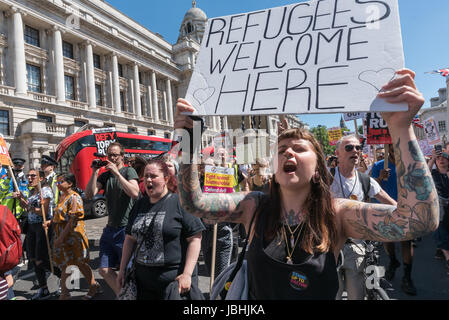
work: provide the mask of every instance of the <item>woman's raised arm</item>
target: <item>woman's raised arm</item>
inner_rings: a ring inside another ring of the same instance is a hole
[[[382,113],[382,118],[387,122],[394,146],[398,193],[397,206],[365,203],[354,201],[339,199],[335,202],[337,215],[343,229],[344,236],[361,239],[374,240],[386,242],[391,241],[402,241],[416,238],[435,230],[438,225],[438,197],[431,174],[418,144],[411,124],[414,117],[424,103],[424,98],[415,85],[413,72],[407,69],[396,71],[397,77],[384,86],[378,96],[391,103],[406,102],[409,107],[409,111]]]
[[[228,222],[248,224],[258,204],[259,198],[259,193],[255,192],[238,192],[226,194],[212,193],[203,193],[200,184],[197,164],[185,163],[181,161],[180,168],[178,175],[178,188],[181,205],[186,211],[199,217],[220,222]],[[187,100],[179,98],[176,107],[175,129],[193,128],[193,121],[184,113],[192,113],[194,109]]]

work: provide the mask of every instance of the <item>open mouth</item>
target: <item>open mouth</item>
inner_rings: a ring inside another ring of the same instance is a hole
[[[289,173],[295,172],[297,167],[295,163],[287,161],[284,165],[283,168],[284,172]]]
[[[152,185],[148,185],[146,188],[147,190],[151,192],[153,190],[153,186]]]

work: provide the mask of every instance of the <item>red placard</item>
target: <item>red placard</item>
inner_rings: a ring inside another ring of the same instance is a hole
[[[6,142],[2,136],[0,136],[0,164],[2,165],[11,166],[13,165],[10,157],[6,143]]]
[[[370,112],[372,113],[367,113],[366,123],[367,133],[367,144],[391,144],[392,140],[385,120],[381,117],[379,113]]]

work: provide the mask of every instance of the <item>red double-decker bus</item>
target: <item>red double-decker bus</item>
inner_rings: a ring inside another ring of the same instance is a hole
[[[91,176],[92,172],[91,164],[93,160],[99,158],[93,155],[97,152],[97,145],[92,130],[87,130],[70,135],[65,138],[58,146],[56,152],[56,158],[60,172],[70,172],[74,174],[76,178],[78,189],[84,190]],[[123,145],[125,152],[125,158],[139,156],[146,159],[154,157],[165,152],[169,152],[174,142],[170,139],[162,138],[154,136],[146,136],[116,131],[116,141]],[[91,215],[98,217],[107,215],[106,204],[103,195],[97,194],[91,202],[83,198],[85,203],[85,212],[86,216]],[[99,173],[104,171],[103,167]]]

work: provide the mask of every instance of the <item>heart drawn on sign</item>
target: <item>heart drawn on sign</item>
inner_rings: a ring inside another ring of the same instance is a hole
[[[193,96],[198,102],[201,105],[211,98],[215,92],[215,88],[213,87],[209,87],[205,88],[201,88],[194,91]]]
[[[377,71],[371,70],[364,71],[360,73],[358,77],[360,81],[361,81],[368,84],[373,87],[379,92],[381,91],[382,86],[386,84],[394,78],[395,74],[395,70],[391,68],[385,68]]]

